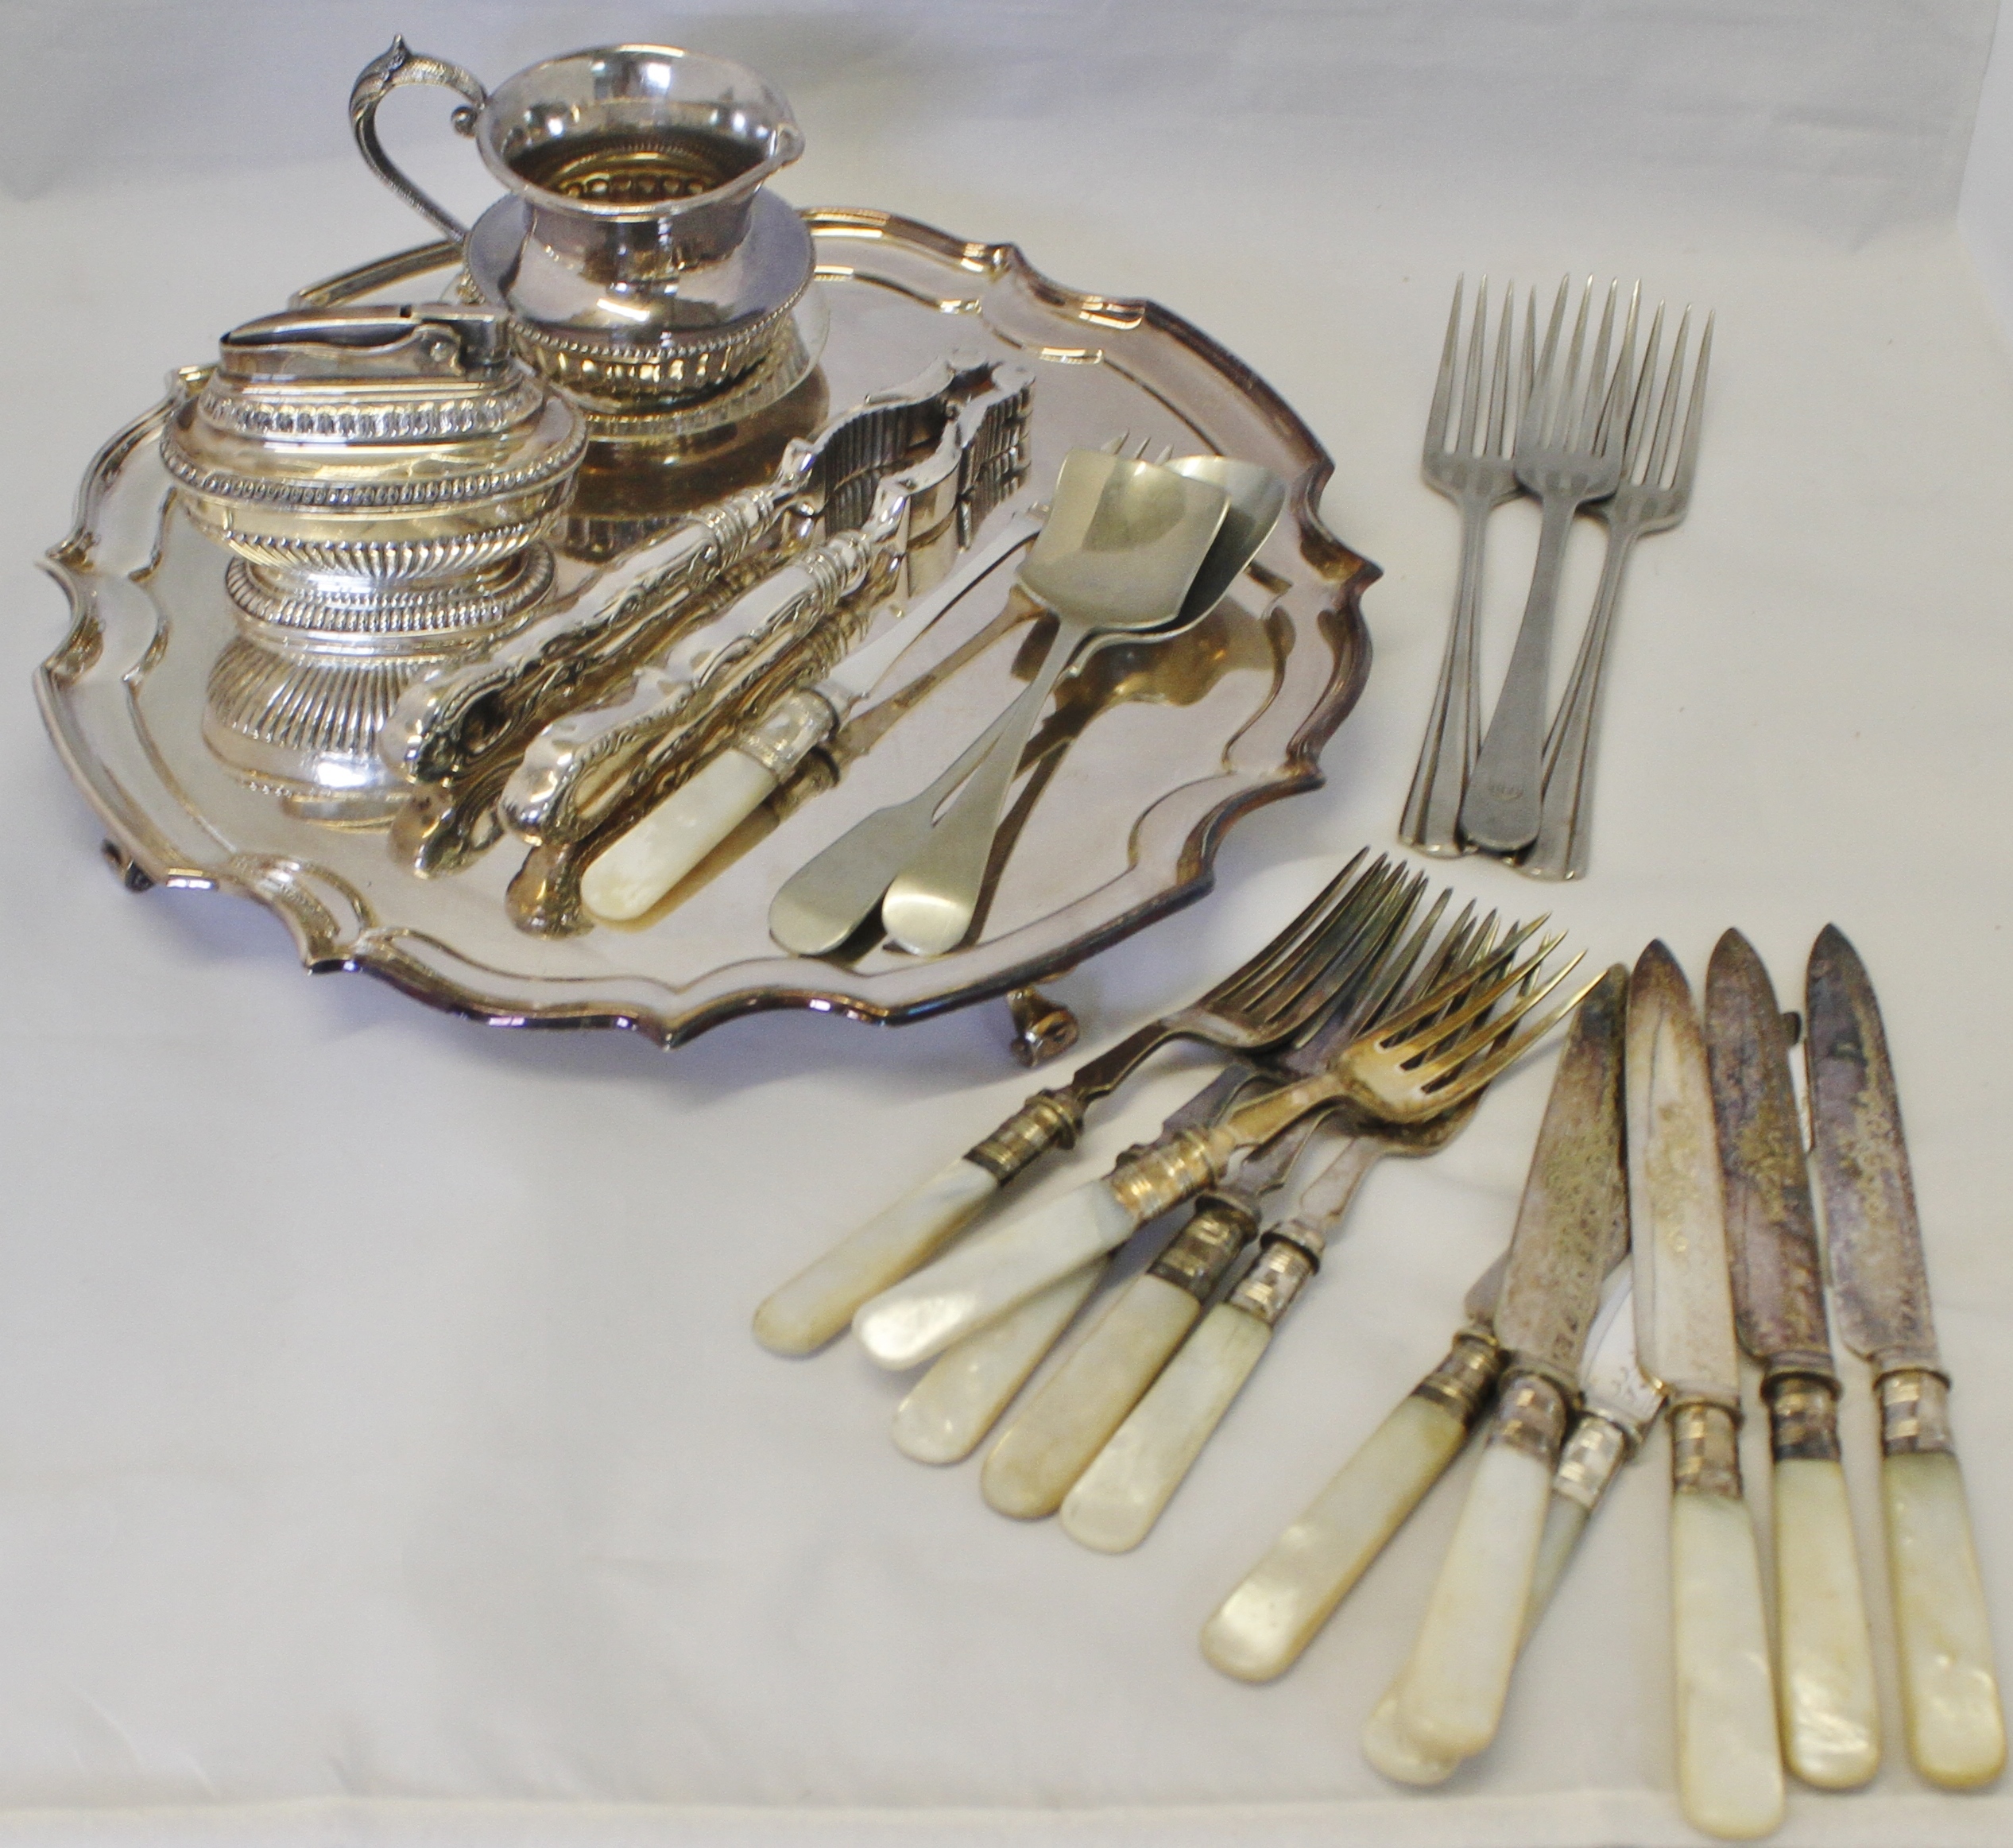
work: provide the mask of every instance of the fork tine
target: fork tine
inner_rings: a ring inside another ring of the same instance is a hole
[[[1547,435],[1548,443],[1564,443],[1575,420],[1576,400],[1594,281],[1589,275],[1581,293],[1565,362],[1551,382]]]
[[[1262,983],[1278,965],[1291,959],[1301,939],[1315,931],[1330,911],[1349,903],[1357,888],[1350,882],[1369,850],[1361,848],[1299,914],[1252,956],[1201,997],[1197,1005],[1211,1006],[1229,1004],[1239,992],[1254,982]],[[1365,873],[1358,887],[1387,863],[1381,855],[1373,866]]]
[[[1363,881],[1355,902],[1339,909],[1275,971],[1260,991],[1242,1000],[1242,1011],[1257,1025],[1284,1031],[1298,1024],[1307,1009],[1318,1007],[1335,991],[1334,986],[1322,986],[1331,977],[1335,985],[1349,979],[1363,959],[1366,944],[1387,934],[1392,909],[1407,905],[1406,869],[1382,858]]]
[[[1322,961],[1310,964],[1304,978],[1273,1016],[1289,1029],[1321,1021],[1334,998],[1362,981],[1366,973],[1376,970],[1428,881],[1424,873],[1407,878],[1400,869],[1394,869],[1393,881],[1381,901],[1345,943]]]
[[[1432,935],[1452,896],[1450,889],[1443,888],[1424,919],[1404,943],[1388,951],[1377,967],[1376,974],[1353,1001],[1336,1032],[1337,1041],[1345,1044],[1353,1040],[1386,1009],[1392,994],[1405,978]]]
[[[1647,479],[1651,485],[1663,482],[1671,441],[1674,435],[1689,342],[1689,311],[1682,316],[1671,353],[1671,359],[1657,415]]]
[[[1627,434],[1627,416],[1637,374],[1635,361],[1636,337],[1641,293],[1639,281],[1633,286],[1624,321],[1620,347],[1612,372],[1607,375],[1605,389],[1601,386],[1598,372],[1589,382],[1589,408],[1597,393],[1600,409],[1589,433],[1593,446],[1605,455],[1614,453],[1624,446]]]
[[[1527,341],[1527,401],[1519,431],[1519,447],[1538,444],[1548,441],[1550,411],[1556,374],[1557,350],[1570,285],[1570,277],[1562,279],[1552,308],[1534,377],[1531,371]],[[1535,290],[1532,315],[1535,321]]]
[[[1598,429],[1606,424],[1613,395],[1613,385],[1609,375],[1608,359],[1612,342],[1619,282],[1612,280],[1605,301],[1597,338],[1583,383],[1575,378],[1575,401],[1573,409],[1577,427],[1577,443],[1582,449],[1595,444]],[[1590,296],[1593,281],[1589,277],[1589,293]]]
[[[1622,471],[1624,481],[1636,482],[1656,478],[1656,470],[1643,471],[1642,464],[1644,454],[1650,450],[1651,407],[1657,374],[1666,305],[1660,302],[1655,310],[1629,412]]]
[[[1485,438],[1486,453],[1500,457],[1509,454],[1508,443],[1516,426],[1509,406],[1515,354],[1512,339],[1516,296],[1513,284],[1504,289],[1490,383],[1488,420]],[[1521,411],[1520,398],[1516,409]]]
[[[1436,1069],[1450,1061],[1459,1063],[1516,1016],[1517,1009],[1484,1021],[1485,1029],[1465,1033],[1463,1030],[1481,1019],[1506,993],[1527,981],[1563,939],[1563,933],[1555,933],[1541,941],[1532,957],[1487,981],[1445,1015],[1405,1042],[1418,1050],[1403,1063],[1409,1068],[1429,1061]],[[1457,1057],[1453,1050],[1458,1041],[1461,1049]],[[1502,966],[1492,958],[1492,967]]]
[[[1457,280],[1427,421],[1425,454],[1429,459],[1445,449],[1447,420],[1452,402],[1458,335],[1461,324],[1465,277]]]
[[[1478,286],[1471,326],[1464,356],[1460,419],[1454,446],[1463,456],[1473,455],[1481,401],[1483,363],[1486,354],[1488,285],[1485,276]]]
[[[1500,943],[1485,949],[1477,959],[1454,973],[1409,1007],[1382,1021],[1376,1044],[1385,1051],[1395,1048],[1417,1029],[1430,1022],[1437,1023],[1429,1046],[1442,1036],[1448,1022],[1436,1020],[1488,980],[1547,920],[1543,916],[1515,928]]]
[[[1706,376],[1709,362],[1714,316],[1709,312],[1701,339],[1686,412],[1674,485],[1678,493],[1688,502],[1695,471]]]
[[[1430,1080],[1425,1087],[1442,1106],[1449,1107],[1475,1093],[1516,1062],[1598,986],[1601,977],[1597,975],[1508,1043],[1454,1073],[1450,1079]],[[1550,995],[1584,959],[1583,951],[1573,958],[1543,986],[1520,1004],[1507,1018],[1514,1020]]]

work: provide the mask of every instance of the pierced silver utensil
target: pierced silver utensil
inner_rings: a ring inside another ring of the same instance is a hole
[[[935,823],[920,850],[889,885],[882,905],[883,921],[893,940],[916,954],[940,954],[955,947],[970,932],[978,905],[1007,795],[1055,680],[1105,638],[1117,640],[1138,632],[1173,633],[1206,616],[1241,574],[1274,526],[1284,503],[1285,486],[1268,470],[1218,456],[1185,458],[1159,465],[1167,473],[1221,494],[1226,504],[1202,562],[1183,590],[1178,607],[1158,620],[1117,620],[1105,602],[1111,593],[1094,582],[1105,568],[1093,544],[1045,561],[1039,540],[1020,574],[1023,586],[1055,613],[1060,626],[1042,666],[1012,706],[988,754]]]

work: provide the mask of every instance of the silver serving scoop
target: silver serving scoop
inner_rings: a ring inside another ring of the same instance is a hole
[[[1080,449],[1065,457],[1047,522],[1016,575],[1024,589],[1059,616],[1059,633],[1035,680],[946,773],[917,796],[866,817],[792,877],[772,901],[770,932],[782,946],[799,955],[825,954],[846,941],[871,912],[893,879],[931,839],[932,822],[945,797],[979,769],[1012,727],[1031,727],[1056,678],[1083,643],[1098,633],[1132,633],[1163,626],[1176,618],[1226,515],[1228,502],[1221,490],[1154,464]]]
[[[1284,502],[1285,485],[1268,469],[1218,456],[1196,456],[1162,466],[1187,481],[1217,490],[1225,501],[1220,523],[1171,619],[1120,622],[1105,614],[1097,555],[1090,548],[1044,561],[1039,541],[1020,575],[1023,587],[1058,614],[1059,630],[1040,669],[1001,721],[1000,735],[932,828],[921,850],[891,883],[882,901],[882,916],[890,936],[904,948],[923,955],[943,954],[964,940],[976,912],[1009,788],[1056,679],[1099,645],[1143,630],[1179,630],[1208,614],[1243,571],[1276,524]],[[1144,612],[1156,587],[1143,571],[1132,610]]]

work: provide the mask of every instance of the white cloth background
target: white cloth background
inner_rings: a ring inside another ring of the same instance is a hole
[[[2013,1270],[2005,1230],[2013,529],[2013,374],[1982,278],[2013,277],[2013,96],[1986,126],[1959,231],[1959,189],[1994,19],[1989,0],[1286,4],[690,5],[14,5],[0,13],[5,626],[7,1050],[0,1283],[0,1841],[108,1843],[1409,1843],[1528,1848],[1689,1842],[1671,1796],[1663,1440],[1619,1486],[1526,1662],[1497,1747],[1442,1794],[1394,1795],[1358,1759],[1355,1732],[1403,1653],[1466,1476],[1457,1469],[1289,1678],[1255,1691],[1202,1665],[1195,1629],[1260,1548],[1443,1347],[1467,1280],[1508,1233],[1549,1075],[1543,1061],[1508,1079],[1446,1155],[1377,1174],[1328,1270],[1148,1544],[1115,1560],[989,1514],[974,1478],[904,1462],[885,1434],[900,1385],[845,1348],[794,1366],[758,1351],[745,1319],[765,1291],[912,1178],[970,1144],[1025,1093],[992,1008],[891,1032],[803,1015],[752,1019],[666,1057],[629,1038],[480,1032],[362,979],[305,980],[275,921],[222,897],[120,892],[31,709],[29,674],[64,631],[60,597],[33,572],[95,447],[223,331],[311,278],[424,235],[348,146],[347,86],[394,31],[490,79],[579,44],[656,37],[742,56],[792,95],[810,144],[786,197],[892,207],[971,238],[1012,239],[1061,281],[1167,302],[1281,389],[1335,453],[1329,521],[1388,573],[1367,599],[1377,660],[1364,701],[1326,754],[1330,786],[1238,824],[1213,897],[1061,983],[1101,1041],[1188,994],[1256,946],[1359,843],[1391,844],[1445,633],[1457,524],[1417,478],[1419,438],[1453,277],[1618,273],[1721,313],[1709,426],[1690,519],[1637,555],[1613,663],[1593,877],[1558,891],[1471,860],[1446,873],[1464,896],[1555,914],[1603,962],[1663,934],[1697,979],[1722,928],[1746,929],[1792,1000],[1810,939],[1834,918],[1857,940],[1886,1002],[1990,1594],[2013,1648]],[[2013,1798],[1934,1795],[1908,1769],[1891,1709],[1889,1765],[1865,1794],[1793,1793],[1785,1843],[1942,1848],[2013,1840]],[[490,188],[428,95],[387,109],[387,134],[464,211]],[[1517,507],[1492,529],[1488,672],[1504,664],[1535,521]],[[1193,1087],[1178,1060],[1102,1120],[1073,1182]],[[1879,1552],[1863,1381],[1852,1380],[1851,1467],[1868,1559]],[[1598,558],[1591,529],[1572,560],[1581,607]]]

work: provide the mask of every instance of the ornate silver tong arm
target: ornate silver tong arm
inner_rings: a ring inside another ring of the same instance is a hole
[[[950,409],[934,449],[917,463],[878,482],[871,513],[860,532],[843,531],[803,553],[711,621],[680,636],[660,664],[637,673],[613,699],[556,720],[532,742],[505,790],[500,808],[507,824],[525,839],[544,846],[582,842],[617,816],[659,794],[765,701],[790,685],[826,675],[856,639],[871,608],[899,585],[905,565],[923,540],[944,530],[976,497],[1019,467],[1032,377],[1024,368],[987,364],[980,374],[987,388]]]
[[[809,442],[792,442],[770,482],[706,507],[590,585],[590,606],[577,601],[537,620],[486,654],[428,677],[408,689],[383,730],[380,748],[395,767],[416,782],[432,784],[466,775],[478,761],[525,746],[540,728],[567,711],[599,697],[668,642],[706,590],[743,562],[772,549],[779,564],[811,544],[821,525],[827,535],[858,525],[869,513],[880,479],[938,443],[962,401],[991,386],[997,366],[970,353],[942,358],[909,383],[871,395]]]

